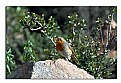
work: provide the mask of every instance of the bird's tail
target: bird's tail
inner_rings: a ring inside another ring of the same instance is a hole
[[[79,65],[80,65],[80,64],[75,54],[72,54],[72,60],[73,58],[75,62]]]

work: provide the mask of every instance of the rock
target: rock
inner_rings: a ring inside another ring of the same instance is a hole
[[[30,79],[31,78],[32,70],[33,72],[33,67],[34,63],[33,62],[30,62],[26,63],[16,69],[14,70],[16,71],[14,71],[9,75],[5,78],[9,79]]]
[[[113,50],[109,52],[107,57],[109,58],[113,58],[117,59],[117,51],[115,50]]]
[[[94,79],[94,76],[91,75],[86,72],[85,70],[77,68],[77,66],[72,64],[72,63],[69,62],[62,59],[59,59],[54,61],[50,60],[36,62],[34,66],[33,65],[33,70],[31,79]]]
[[[25,64],[19,67],[13,72],[8,76],[6,77],[9,79],[94,79],[94,76],[93,76],[89,74],[84,70],[79,68],[75,65],[73,65],[73,64],[69,62],[64,60],[65,59],[59,59],[57,60],[56,60],[52,61],[54,60],[39,61],[34,63],[32,62],[25,63]]]

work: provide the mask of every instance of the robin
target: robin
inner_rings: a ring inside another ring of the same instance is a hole
[[[74,51],[69,44],[64,38],[60,37],[58,37],[57,40],[56,45],[56,49],[67,61],[72,59],[70,58],[72,57],[74,59],[77,64],[79,64],[79,62],[77,58],[76,59],[76,55]]]

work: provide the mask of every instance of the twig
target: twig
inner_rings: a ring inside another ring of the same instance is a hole
[[[75,32],[74,31],[74,27],[72,27],[72,29],[73,39],[72,40],[74,41]]]
[[[55,47],[56,45],[52,38],[50,37],[48,37],[48,35],[44,33],[45,32],[41,30],[42,33],[49,39],[50,39],[50,40],[53,44]]]
[[[104,39],[103,41],[104,37],[103,39],[102,29],[100,27],[101,39],[103,45],[104,47]]]
[[[53,38],[49,37],[48,36],[45,32],[46,31],[42,30],[43,26],[42,28],[41,22],[40,24],[37,20],[36,22],[41,26],[39,27],[35,29],[34,29],[30,27],[31,32],[32,31],[35,31],[40,30],[40,32],[42,32],[49,40],[50,38],[50,41],[54,44],[52,45],[56,46],[55,41],[54,43]]]
[[[108,26],[107,29],[107,38],[106,47],[106,49],[108,45],[108,41],[109,37],[108,34],[109,30],[108,32]]]

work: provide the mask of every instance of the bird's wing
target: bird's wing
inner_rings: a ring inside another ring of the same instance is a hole
[[[70,50],[71,48],[72,53],[72,57],[78,65],[80,64],[76,56],[76,53],[75,52],[69,44],[70,43],[66,42],[69,48]]]

